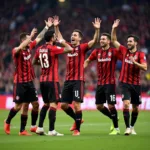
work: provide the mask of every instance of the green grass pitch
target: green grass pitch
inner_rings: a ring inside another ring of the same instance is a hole
[[[83,111],[83,117],[85,121],[82,125],[81,130],[81,135],[77,137],[73,137],[69,129],[73,122],[63,111],[57,111],[56,130],[66,135],[62,137],[40,136],[33,134],[32,136],[24,137],[18,135],[20,124],[20,113],[18,113],[16,117],[12,120],[11,135],[6,135],[3,130],[3,122],[8,114],[9,110],[0,110],[0,150],[46,150],[44,149],[51,150],[150,150],[150,112],[146,111],[140,112],[135,128],[137,135],[123,136],[125,128],[121,110],[119,113],[120,120],[119,125],[121,131],[121,135],[113,136],[108,135],[110,126],[110,120],[106,117],[101,114],[97,111]],[[48,116],[45,121],[45,131],[48,131]],[[28,121],[27,130],[29,130],[31,120],[29,115]]]

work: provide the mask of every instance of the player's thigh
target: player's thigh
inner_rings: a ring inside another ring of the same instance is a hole
[[[27,89],[25,97],[26,99],[27,104],[28,103],[36,101],[38,101],[38,97],[37,90],[36,90],[34,85],[33,82],[29,82],[26,87]]]
[[[26,89],[23,83],[15,83],[13,86],[13,102],[17,103],[18,104],[25,102],[24,101]]]
[[[141,86],[139,85],[130,85],[132,86],[131,95],[131,104],[137,104],[137,105],[141,104]]]
[[[74,81],[73,88],[73,101],[82,103],[83,102],[84,92],[84,83],[85,85],[84,81]]]
[[[123,101],[127,100],[131,100],[131,92],[129,84],[124,83],[120,83],[121,90],[122,98]]]
[[[106,98],[104,90],[104,86],[98,85],[96,91],[95,99],[96,99],[95,103],[96,105],[101,104],[107,103],[106,102]]]
[[[71,81],[65,81],[64,86],[62,91],[61,100],[62,103],[67,103],[71,104],[73,100],[73,85]]]
[[[105,85],[105,91],[106,99],[108,104],[112,104],[112,105],[116,104],[116,96],[115,85],[113,84],[107,84],[109,85]]]
[[[42,98],[44,102],[45,103],[49,103],[50,102],[49,99],[49,92],[51,88],[51,86],[49,82],[41,82],[40,85],[40,87]]]
[[[50,102],[51,103],[56,103],[60,102],[61,94],[60,90],[60,86],[59,82],[52,82],[51,85],[51,90],[50,88],[48,98]]]

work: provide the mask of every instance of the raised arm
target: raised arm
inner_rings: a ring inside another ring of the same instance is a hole
[[[17,54],[18,53],[23,49],[30,43],[32,38],[34,37],[37,32],[37,29],[35,28],[33,28],[30,35],[28,36],[27,36],[26,40],[23,41],[19,46],[14,48],[14,49],[15,52],[13,53]]]
[[[113,24],[112,26],[111,37],[111,41],[114,46],[118,49],[119,49],[120,45],[121,44],[117,41],[116,30],[119,25],[120,20],[118,19],[116,19]]]
[[[95,18],[95,22],[92,22],[93,25],[95,29],[95,33],[93,39],[92,40],[88,42],[88,48],[90,48],[97,42],[98,42],[99,37],[100,27],[101,22],[100,18]]]
[[[53,24],[53,18],[49,17],[47,22],[45,19],[45,22],[46,26],[44,28],[38,35],[35,40],[36,40],[36,44],[37,44],[43,39],[45,34],[48,30]]]
[[[65,41],[61,36],[58,36],[57,39],[60,44],[64,47],[64,53],[71,53],[73,50],[73,48],[67,43]]]
[[[63,37],[59,29],[59,27],[60,21],[58,16],[54,16],[54,21],[53,21],[55,33],[57,37],[61,37],[59,38],[63,39]]]

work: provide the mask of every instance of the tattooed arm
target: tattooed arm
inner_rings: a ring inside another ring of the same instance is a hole
[[[53,24],[53,18],[48,18],[48,21],[45,20],[45,22],[46,26],[44,28],[38,35],[36,38],[37,39],[35,39],[37,44],[42,40],[45,34],[48,30]]]

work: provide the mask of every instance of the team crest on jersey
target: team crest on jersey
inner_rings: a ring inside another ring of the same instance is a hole
[[[18,96],[16,96],[16,100],[19,100],[21,98]]]
[[[76,47],[75,50],[78,50],[78,47]]]
[[[98,56],[102,55],[100,54],[99,52]]]
[[[130,54],[127,54],[127,58],[129,55]]]
[[[111,56],[113,54],[110,52],[108,52],[108,56]]]
[[[22,54],[25,55],[25,53]]]

